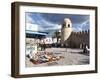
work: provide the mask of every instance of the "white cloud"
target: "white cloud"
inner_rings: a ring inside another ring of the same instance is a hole
[[[38,31],[36,30],[42,31],[46,30],[59,29],[61,28],[61,25],[50,22],[46,20],[42,17],[39,15],[41,14],[37,15],[37,18],[40,19],[35,21],[34,17],[33,19],[31,15],[33,15],[31,13],[27,13],[26,19],[26,23],[27,25],[26,26],[28,31],[29,27],[31,30],[35,30]],[[37,28],[38,26],[38,30]],[[34,23],[35,23],[35,24],[34,25]]]
[[[84,21],[81,25],[81,29],[83,29],[85,26],[86,28],[86,26],[89,21],[90,20],[88,20]]]
[[[40,15],[38,15],[38,18],[41,19],[37,22],[41,24],[41,28],[42,26],[45,30],[52,29],[57,29],[61,28],[61,25],[48,21],[45,19]]]
[[[43,30],[56,30],[61,29],[61,25],[58,24],[54,24],[56,25],[53,25],[53,27],[48,27]]]
[[[76,32],[81,31],[83,30],[79,27],[73,27],[73,31]]]
[[[26,19],[26,23],[34,23],[35,22],[33,18],[32,20],[31,14],[32,15],[31,13],[27,13]]]
[[[89,21],[90,20],[88,20],[84,21],[84,22],[80,24],[76,24],[72,25],[75,27],[73,27],[73,31],[77,32],[80,31],[87,30],[89,26],[87,26]]]

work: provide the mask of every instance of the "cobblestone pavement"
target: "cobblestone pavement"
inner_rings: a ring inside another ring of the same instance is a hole
[[[84,64],[89,64],[89,56],[90,58],[89,53],[83,53],[83,50],[79,49],[64,48],[47,48],[46,51],[50,52],[54,52],[52,53],[59,56],[64,56],[64,58],[57,61],[44,63],[40,64],[36,64],[38,65],[31,63],[33,62],[30,62],[28,58],[26,58],[26,62],[24,63],[26,63],[26,67],[39,66],[39,67],[42,66],[50,66],[57,65],[55,66],[64,65],[84,65],[82,64],[86,65]]]

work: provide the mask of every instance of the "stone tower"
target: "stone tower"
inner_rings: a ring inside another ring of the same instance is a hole
[[[72,29],[72,23],[70,19],[69,18],[65,18],[64,21],[64,22],[61,29],[61,44],[65,44],[66,46],[65,42],[69,37],[71,35]]]

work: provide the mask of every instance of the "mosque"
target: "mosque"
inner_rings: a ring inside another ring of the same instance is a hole
[[[64,21],[64,23],[62,25],[61,31],[59,31],[60,37],[55,37],[60,39],[58,39],[62,46],[64,46],[72,48],[82,48],[83,45],[85,45],[89,48],[90,47],[89,44],[89,29],[88,31],[84,31],[74,32],[72,29],[72,23],[70,19],[69,18],[65,18]]]
[[[72,23],[70,19],[69,18],[65,18],[61,28],[62,29],[57,32],[55,33],[57,33],[56,36],[52,36],[51,38],[47,38],[46,35],[49,33],[47,32],[42,32],[37,30],[39,29],[37,29],[33,31],[29,29],[26,30],[26,52],[28,55],[31,51],[35,51],[31,53],[33,53],[38,51],[39,50],[43,50],[41,49],[45,48],[43,47],[49,44],[52,48],[53,47],[55,46],[51,44],[56,44],[56,46],[57,48],[59,43],[59,47],[76,48],[82,48],[83,46],[87,46],[88,48],[90,47],[89,44],[89,30],[87,31],[74,32],[72,29]],[[46,41],[50,41],[48,42]],[[45,43],[47,42],[47,44]]]
[[[51,57],[50,54],[47,58],[46,56],[46,59],[42,57],[43,58],[39,58],[44,55],[44,57],[47,53],[48,54],[50,53],[45,51],[47,47],[47,45],[51,45],[49,47],[49,49],[53,49],[51,47],[55,48],[56,50],[59,46],[61,48],[59,49],[66,48],[76,48],[80,49],[78,48],[84,49],[84,45],[86,47],[87,45],[88,49],[90,47],[89,44],[89,30],[87,31],[78,32],[74,32],[72,29],[72,23],[70,19],[69,18],[65,18],[61,28],[59,31],[55,31],[55,33],[51,36],[53,37],[47,38],[47,36],[48,32],[38,31],[38,30],[37,26],[35,29],[30,29],[30,28],[34,28],[35,27],[30,24],[29,25],[31,26],[28,26],[29,28],[27,28],[26,33],[26,48],[25,46],[26,50],[26,55],[32,63],[36,64],[38,63],[39,65],[42,61],[47,60],[46,63],[48,60],[48,62],[52,61],[51,62],[54,60],[59,60],[64,58],[64,56],[58,56],[58,54],[55,58],[55,56],[51,56],[54,58],[49,58]],[[26,57],[26,67],[28,65],[29,65],[27,61],[28,61]],[[54,44],[56,45],[53,45]]]

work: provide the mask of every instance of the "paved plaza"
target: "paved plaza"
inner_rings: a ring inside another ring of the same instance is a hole
[[[26,62],[26,67],[32,67],[39,66],[37,67],[44,66],[53,66],[66,65],[84,65],[89,64],[89,59],[90,55],[89,57],[89,52],[87,53],[83,53],[83,50],[82,49],[78,49],[66,48],[47,48],[46,51],[50,52],[57,56],[61,56],[65,57],[57,61],[49,62],[38,64],[34,64],[28,60],[30,59],[26,57],[26,61],[25,64]]]

